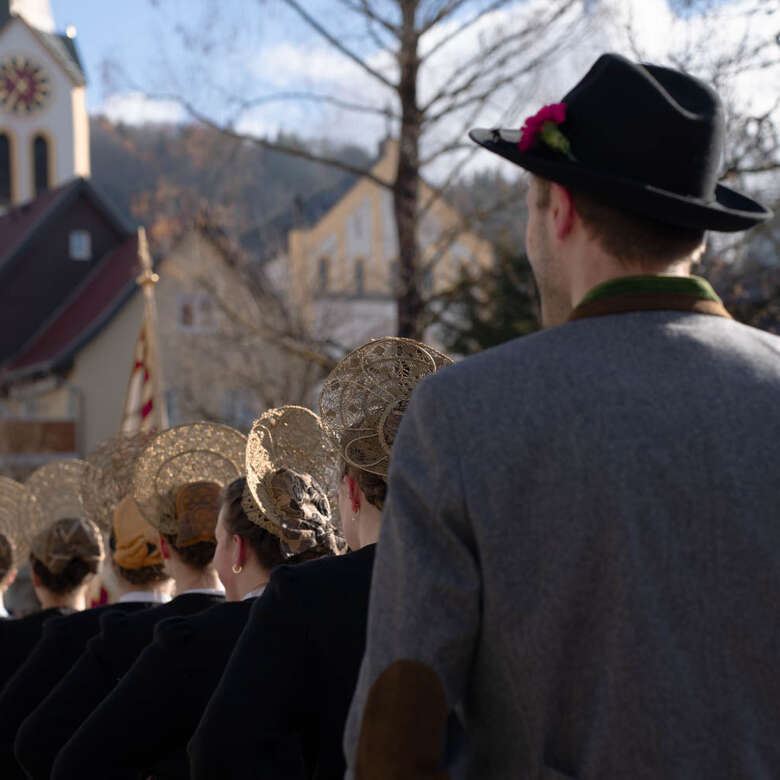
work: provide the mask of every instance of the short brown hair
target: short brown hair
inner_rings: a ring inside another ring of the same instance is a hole
[[[208,567],[212,562],[216,549],[216,542],[206,541],[197,542],[193,544],[180,546],[176,544],[177,536],[174,534],[162,534],[163,538],[175,549],[180,559],[188,566],[197,570],[202,570]]]
[[[96,573],[98,569],[98,561],[88,561],[74,557],[66,564],[62,571],[56,574],[52,572],[34,555],[30,555],[31,568],[40,581],[43,587],[55,594],[65,594],[71,592],[83,584],[89,576]]]
[[[246,477],[239,477],[228,485],[225,489],[222,496],[222,506],[227,508],[224,515],[226,525],[230,534],[238,535],[247,542],[260,563],[267,571],[284,562],[279,539],[268,531],[252,522],[247,516],[242,506],[242,501],[246,484]]]
[[[637,264],[650,268],[668,265],[688,258],[704,241],[706,231],[668,224],[637,214],[626,211],[591,195],[570,187],[566,187],[589,236],[600,244],[604,250],[625,265]],[[550,204],[550,180],[536,176],[538,194],[536,204],[542,210]]]
[[[342,470],[342,476],[349,476],[355,479],[360,489],[365,496],[367,501],[381,511],[383,508],[387,492],[387,482],[385,478],[380,475],[360,469],[342,460],[343,465]]]

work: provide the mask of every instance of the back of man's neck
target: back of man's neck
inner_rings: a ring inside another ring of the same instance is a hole
[[[572,275],[570,287],[570,308],[561,321],[565,321],[574,309],[585,297],[592,290],[599,285],[611,280],[627,277],[642,276],[690,276],[691,268],[691,259],[680,260],[666,265],[660,264],[624,263],[605,253],[599,252],[584,259]]]

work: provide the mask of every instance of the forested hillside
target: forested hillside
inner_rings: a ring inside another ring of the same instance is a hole
[[[208,209],[213,219],[252,254],[260,254],[276,243],[296,219],[314,219],[332,204],[350,185],[355,178],[340,170],[237,141],[207,128],[196,125],[117,125],[100,116],[91,120],[92,179],[121,211],[146,226],[153,238],[156,251],[163,250],[200,210]],[[350,164],[363,167],[370,164],[372,151],[352,147],[332,147],[322,144],[317,149]],[[303,146],[297,139],[286,137],[287,144]]]

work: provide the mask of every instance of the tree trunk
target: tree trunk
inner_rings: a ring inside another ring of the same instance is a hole
[[[397,173],[393,193],[399,253],[399,279],[397,303],[398,336],[420,340],[423,336],[423,324],[424,304],[420,293],[421,279],[417,236],[418,231],[419,144],[421,128],[421,118],[417,98],[417,83],[419,66],[418,51],[418,35],[415,22],[418,0],[401,0],[402,18],[402,31],[399,55],[400,77],[398,91],[401,107],[401,122]]]

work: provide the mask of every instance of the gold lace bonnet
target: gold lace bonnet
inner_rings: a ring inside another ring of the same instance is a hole
[[[103,543],[99,530],[87,515],[81,499],[81,485],[89,466],[85,461],[73,459],[51,462],[37,469],[25,482],[26,491],[20,505],[20,514],[31,553],[53,574],[59,574],[72,559],[78,558],[88,563],[99,563],[103,557]]]
[[[247,486],[241,505],[251,521],[270,532],[280,540],[280,548],[285,558],[318,548],[324,553],[339,554],[347,549],[334,524],[331,500],[327,495],[336,485],[338,463],[333,450],[324,433],[319,417],[308,409],[293,405],[267,410],[254,424],[248,436],[246,455]]]
[[[420,380],[453,362],[448,356],[420,342],[406,338],[386,337],[373,340],[351,352],[336,366],[324,382],[319,398],[320,412],[323,425],[347,463],[361,470],[387,477],[391,450],[402,418],[414,388]]]
[[[132,494],[132,481],[136,462],[145,447],[155,434],[154,432],[141,432],[133,435],[122,434],[110,437],[102,441],[87,455],[86,460],[90,468],[85,471],[81,487],[82,502],[89,517],[104,531],[111,530],[115,508],[128,495]]]
[[[114,541],[113,560],[124,569],[134,570],[162,564],[157,530],[150,525],[138,508],[132,495],[132,480],[136,462],[147,443],[152,439],[156,432],[150,431],[129,435],[121,434],[103,440],[86,458],[90,468],[85,472],[81,488],[82,500],[89,517],[94,520],[103,532],[113,531]]]
[[[133,477],[133,494],[142,513],[149,523],[162,533],[175,536],[177,546],[187,546],[200,541],[213,541],[218,509],[217,498],[220,490],[244,473],[246,438],[242,433],[226,425],[201,422],[173,427],[159,433],[149,441],[137,461]]]
[[[8,477],[0,476],[0,582],[4,579],[11,569],[26,561],[29,551],[27,541],[22,531],[22,524],[20,512],[20,506],[25,489],[24,485]]]

